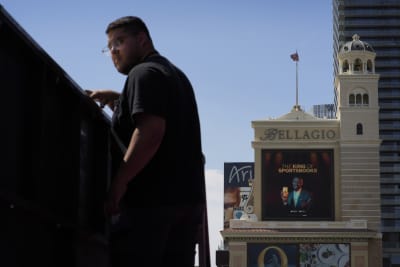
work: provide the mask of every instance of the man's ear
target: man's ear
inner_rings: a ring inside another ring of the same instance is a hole
[[[139,32],[136,37],[138,39],[141,46],[145,46],[146,44],[147,41],[148,43],[148,38],[146,34],[143,32]]]

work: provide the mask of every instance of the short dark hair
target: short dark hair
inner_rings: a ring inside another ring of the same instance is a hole
[[[106,34],[116,29],[122,28],[123,30],[128,32],[134,35],[138,34],[140,32],[144,32],[151,41],[150,33],[146,25],[143,21],[143,20],[138,17],[134,16],[126,16],[117,19],[112,22],[107,26],[106,30]]]

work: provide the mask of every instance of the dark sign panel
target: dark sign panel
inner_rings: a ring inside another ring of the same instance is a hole
[[[333,149],[313,149],[305,150],[301,149],[291,150],[262,150],[262,220],[334,220],[334,176]]]
[[[254,162],[240,162],[238,163],[225,163],[224,166],[224,228],[228,228],[230,219],[239,219],[243,214],[245,207],[252,208],[252,201],[250,198],[252,187],[251,189],[252,182],[254,179]],[[250,210],[246,211],[249,212]]]

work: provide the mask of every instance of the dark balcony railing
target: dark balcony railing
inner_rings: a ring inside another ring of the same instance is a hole
[[[109,155],[111,140],[109,128],[110,119],[59,66],[18,24],[0,4],[0,86],[2,94],[2,149],[3,153],[0,180],[0,266],[19,267],[36,265],[44,267],[75,267],[107,266],[106,240],[107,234],[107,221],[103,215],[103,204],[110,178],[111,161]],[[202,266],[210,266],[209,255],[207,220],[205,215],[202,235],[199,242],[199,261]]]

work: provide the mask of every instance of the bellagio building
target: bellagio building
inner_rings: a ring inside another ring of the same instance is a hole
[[[339,71],[335,78],[335,87],[338,93],[336,119],[323,119],[315,117],[301,110],[297,105],[288,113],[276,119],[255,120],[251,123],[254,130],[254,181],[251,180],[252,194],[245,204],[241,218],[230,220],[228,227],[221,231],[226,249],[226,262],[217,262],[219,266],[241,267],[282,266],[300,266],[377,267],[382,266],[382,238],[380,228],[381,212],[380,207],[379,126],[378,85],[379,75],[375,73],[375,52],[371,46],[354,35],[353,40],[344,44],[337,55]]]

